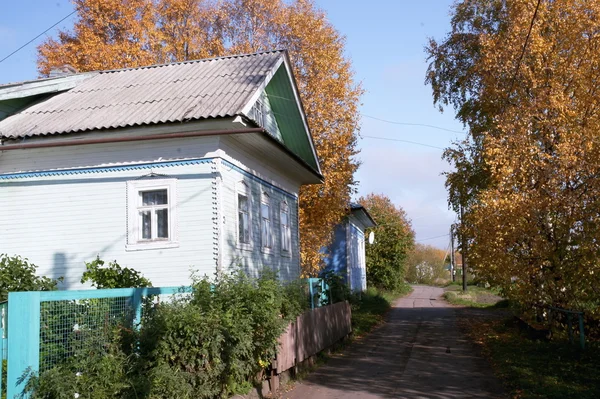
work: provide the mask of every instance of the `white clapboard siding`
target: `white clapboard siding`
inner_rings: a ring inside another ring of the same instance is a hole
[[[189,284],[192,269],[199,275],[213,276],[218,269],[229,270],[239,265],[254,276],[263,266],[274,270],[284,279],[293,279],[299,276],[298,195],[300,183],[286,173],[286,165],[275,163],[257,148],[250,147],[230,136],[192,138],[7,151],[0,153],[0,175],[40,172],[37,176],[28,175],[8,180],[0,180],[0,253],[17,254],[28,258],[39,267],[38,274],[66,278],[62,288],[71,289],[83,288],[79,282],[87,261],[91,261],[98,255],[106,261],[117,260],[120,265],[133,268],[143,273],[156,286],[181,285]],[[126,251],[127,199],[126,182],[151,173],[177,178],[177,227],[179,246],[175,248],[133,251]],[[253,249],[249,251],[237,248],[237,229],[236,184],[244,179],[252,188]],[[271,196],[274,245],[270,255],[260,250],[260,195],[263,190]],[[288,203],[290,214],[292,256],[282,256],[278,206],[285,198]],[[85,171],[75,174],[67,171],[82,168],[100,168],[91,173]],[[197,164],[171,164],[183,160],[197,160]],[[55,175],[41,172],[64,170],[69,173]]]
[[[102,166],[195,158],[207,158],[214,157],[218,148],[219,136],[206,136],[175,139],[87,145],[64,147],[57,147],[7,151],[0,153],[0,174],[34,171]]]
[[[175,248],[132,251],[126,251],[127,229],[127,181],[139,178],[150,173],[150,169],[117,171],[107,170],[99,173],[21,178],[0,183],[0,206],[2,210],[2,225],[0,229],[1,252],[22,255],[38,266],[38,274],[53,277],[64,277],[63,289],[81,289],[80,279],[85,268],[84,262],[93,260],[98,254],[104,261],[117,260],[121,266],[131,267],[139,271],[156,286],[189,285],[191,270],[197,270],[198,274],[213,275],[217,264],[216,249],[217,238],[212,228],[215,221],[214,190],[214,162],[199,164],[162,167],[153,171],[176,179],[177,215],[176,225],[179,246]]]
[[[222,182],[219,195],[222,202],[223,224],[223,232],[222,261],[224,270],[234,270],[240,267],[248,273],[254,275],[261,269],[266,269],[274,271],[284,280],[292,280],[298,277],[300,272],[298,230],[298,205],[296,195],[290,193],[286,194],[263,181],[232,167],[225,162],[221,166]],[[237,241],[238,223],[237,200],[237,189],[243,180],[251,192],[251,220],[252,224],[251,239],[252,243],[251,248],[241,248]],[[263,192],[269,195],[271,207],[271,217],[273,236],[273,247],[269,254],[261,249],[260,208],[261,196]],[[290,211],[291,240],[292,246],[291,256],[284,256],[281,250],[281,236],[279,208],[283,200],[287,201]]]

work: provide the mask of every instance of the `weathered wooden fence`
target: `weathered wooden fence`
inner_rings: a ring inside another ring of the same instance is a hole
[[[313,355],[329,347],[346,336],[351,332],[351,309],[348,302],[340,302],[335,304],[314,309],[299,316],[294,323],[290,324],[287,330],[279,339],[280,343],[275,367],[278,373],[288,370]]]

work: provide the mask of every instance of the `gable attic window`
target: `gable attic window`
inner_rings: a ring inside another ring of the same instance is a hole
[[[147,179],[127,182],[128,220],[127,250],[136,250],[168,248],[179,246],[175,236],[176,230],[175,179]]]
[[[251,208],[252,210],[251,201],[250,190],[247,184],[243,180],[237,184],[237,211],[238,215],[237,224],[237,243],[240,248],[251,249]]]
[[[265,107],[263,102],[260,98],[259,100],[257,100],[253,107],[253,109],[254,119],[257,124],[262,127],[266,127],[265,120]]]

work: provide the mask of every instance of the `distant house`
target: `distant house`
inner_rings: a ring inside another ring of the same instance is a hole
[[[334,239],[332,243],[325,251],[327,256],[325,260],[326,266],[325,271],[333,271],[344,277],[349,286],[352,291],[363,291],[367,289],[366,272],[365,243],[365,229],[377,226],[376,224],[365,208],[358,204],[351,203],[348,216],[335,228]]]
[[[299,276],[298,192],[301,185],[322,183],[318,160],[286,51],[269,52],[119,70],[75,74],[0,86],[0,253],[20,254],[39,266],[38,273],[51,277],[65,277],[63,289],[81,288],[80,279],[86,263],[98,256],[141,271],[156,287],[189,284],[191,270],[202,276],[241,267],[252,274],[263,268],[273,269],[285,280]]]

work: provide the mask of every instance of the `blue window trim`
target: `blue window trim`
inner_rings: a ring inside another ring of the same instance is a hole
[[[139,170],[181,166],[202,164],[214,162],[217,158],[201,158],[179,161],[172,161],[148,163],[114,166],[87,168],[79,168],[59,170],[13,173],[11,174],[0,174],[0,181],[5,180],[11,180],[29,178],[70,175],[87,174],[93,174],[120,171]],[[282,189],[270,183],[263,179],[256,176],[224,159],[218,158],[227,166],[260,183],[292,199],[297,199],[297,196]]]

